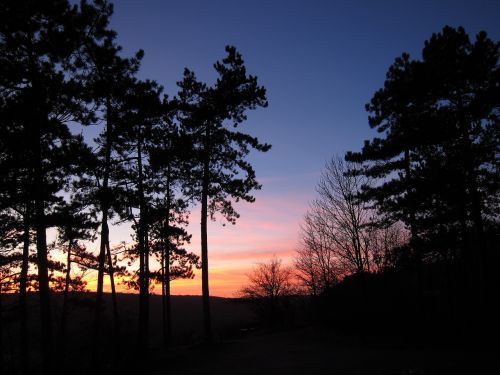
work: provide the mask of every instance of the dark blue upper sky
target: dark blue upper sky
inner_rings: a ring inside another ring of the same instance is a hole
[[[276,255],[290,263],[296,247],[300,223],[310,201],[315,198],[315,186],[324,163],[334,155],[361,148],[363,140],[374,136],[368,125],[365,105],[384,82],[387,69],[403,51],[418,59],[425,40],[445,26],[463,26],[472,38],[481,30],[487,31],[493,40],[500,41],[500,0],[450,1],[415,1],[253,0],[115,0],[115,14],[112,19],[112,27],[119,33],[118,42],[123,45],[125,56],[144,48],[145,54],[140,77],[158,80],[169,95],[176,95],[176,81],[180,80],[185,66],[194,70],[199,78],[210,83],[214,81],[213,63],[225,56],[224,45],[234,44],[243,55],[249,72],[257,76],[268,91],[269,107],[251,113],[247,122],[242,126],[243,130],[274,146],[267,154],[252,153],[250,159],[263,186],[262,191],[256,193],[257,201],[252,204],[238,203],[236,209],[242,214],[236,226],[221,226],[219,221],[209,223],[210,271],[212,295],[231,296],[246,280],[245,274],[253,262]],[[194,237],[188,249],[199,253],[199,210],[194,207],[188,230]],[[174,294],[196,294],[200,293],[199,278],[175,285]],[[112,226],[112,244],[127,239],[131,231],[128,225]]]
[[[214,0],[150,1],[120,0],[115,2],[115,12],[111,25],[119,32],[119,41],[128,55],[141,47],[146,52],[141,73],[141,77],[154,79],[162,84],[169,95],[176,94],[175,82],[181,78],[183,68],[187,66],[196,72],[199,78],[210,82],[214,78],[212,63],[224,56],[224,45],[229,44],[235,45],[243,55],[250,73],[258,76],[261,84],[268,89],[269,107],[251,114],[249,122],[243,128],[274,146],[266,155],[251,155],[259,177],[283,181],[291,190],[314,189],[315,175],[332,154],[360,148],[363,140],[371,136],[364,107],[375,91],[383,85],[386,70],[396,57],[405,51],[418,58],[424,41],[445,25],[457,26],[462,25],[471,36],[485,29],[494,40],[500,40],[500,1],[356,1]],[[284,188],[270,183],[267,189]]]
[[[372,136],[364,107],[375,91],[383,85],[386,71],[395,58],[405,51],[417,59],[426,39],[446,25],[457,26],[462,25],[471,36],[484,29],[495,40],[500,40],[500,1],[360,1],[212,0],[141,1],[133,0],[116,0],[112,24],[127,55],[142,47],[146,52],[140,77],[154,79],[162,84],[169,95],[176,94],[175,82],[181,78],[183,68],[187,66],[196,72],[199,78],[211,82],[214,78],[212,63],[224,56],[224,45],[234,44],[243,55],[250,73],[256,75],[268,91],[269,107],[252,113],[243,128],[274,146],[268,154],[250,156],[259,176],[265,184],[262,194],[288,191],[313,195],[317,176],[325,161],[334,154],[360,148],[363,140]]]

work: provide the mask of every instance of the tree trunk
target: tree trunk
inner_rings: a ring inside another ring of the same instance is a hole
[[[40,306],[41,341],[42,353],[42,372],[47,375],[52,374],[52,328],[48,266],[48,252],[46,234],[45,199],[46,178],[43,167],[43,130],[49,119],[49,113],[46,107],[47,100],[44,86],[39,82],[37,60],[33,52],[32,41],[34,37],[31,31],[28,35],[28,71],[31,83],[32,103],[30,123],[31,128],[28,137],[33,153],[32,159],[30,160],[33,174],[34,192],[34,222],[36,237],[37,260]]]
[[[150,255],[149,246],[149,230],[147,224],[145,224],[144,235],[145,240],[144,243],[144,256],[145,260],[144,265],[144,314],[145,321],[144,324],[146,331],[145,330],[146,341],[146,345],[149,333],[149,287],[150,283],[149,266],[149,253]]]
[[[44,373],[50,374],[52,370],[52,327],[50,303],[50,291],[49,284],[47,248],[45,218],[44,203],[39,193],[35,203],[36,227],[37,241],[36,239],[37,251],[37,259],[40,305],[40,312],[42,331],[42,341],[43,365]],[[36,186],[42,186],[40,183]],[[38,181],[42,180],[37,178]]]
[[[415,309],[413,317],[409,317],[415,322],[414,329],[416,329],[418,346],[422,344],[424,339],[422,332],[423,300],[423,272],[421,247],[417,229],[416,212],[417,203],[411,187],[411,164],[410,151],[406,149],[404,155],[405,167],[405,176],[407,187],[407,193],[409,197],[408,202],[410,230],[410,245],[413,251],[414,262],[413,266],[414,270],[415,298]]]
[[[171,342],[172,332],[172,325],[171,302],[170,278],[170,250],[168,247],[167,250],[165,260],[165,264],[166,268],[165,269],[165,297],[166,319],[166,334],[167,344]]]
[[[100,334],[100,321],[102,309],[103,299],[104,270],[104,265],[105,251],[106,243],[109,231],[107,222],[107,218],[108,210],[105,203],[101,206],[102,208],[101,233],[100,249],[98,259],[98,277],[96,297],[95,315],[94,320],[95,318],[95,332],[98,337]]]
[[[0,369],[4,368],[4,356],[3,337],[3,314],[2,297],[3,299],[2,290],[2,285],[3,287],[2,281],[1,274],[0,277]],[[23,369],[23,374],[27,373],[25,372],[24,371],[24,367]],[[23,367],[25,366],[23,363]]]
[[[422,286],[422,268],[422,258],[419,239],[416,224],[416,216],[415,212],[416,202],[410,187],[411,185],[411,165],[410,154],[409,150],[406,150],[404,155],[405,161],[405,177],[407,185],[407,193],[409,197],[408,207],[409,209],[409,215],[410,233],[411,237],[410,240],[411,246],[414,252],[414,256],[416,272],[417,276],[417,293],[420,294]]]
[[[477,278],[479,306],[479,312],[484,313],[486,299],[485,295],[486,291],[485,289],[487,284],[485,280],[485,269],[484,256],[485,251],[484,226],[482,215],[481,201],[477,189],[477,182],[474,176],[474,179],[472,189],[472,215],[474,223],[474,232],[475,242],[477,249],[474,253],[474,261],[476,270]]]
[[[42,123],[35,124],[36,132],[36,143],[34,159],[35,165],[34,171],[35,195],[35,220],[36,238],[37,260],[39,290],[40,304],[41,332],[41,338],[43,361],[43,372],[48,375],[52,372],[52,323],[51,318],[50,293],[48,267],[48,253],[46,233],[45,203],[44,198],[45,181],[43,169],[42,142],[42,133],[41,129]],[[43,122],[47,121],[47,115],[40,119]]]
[[[114,277],[114,271],[112,259],[109,242],[109,237],[106,244],[107,254],[107,258],[109,270],[109,274],[111,287],[112,300],[113,310],[113,315],[115,331],[116,337],[119,333],[119,319],[117,301],[116,291]]]
[[[168,343],[168,338],[166,322],[166,293],[165,270],[165,255],[166,251],[165,247],[166,247],[164,238],[162,240],[161,259],[161,282],[162,292],[161,296],[162,316],[162,332],[163,342],[166,346]]]
[[[463,198],[465,202],[470,203],[470,211],[473,224],[472,241],[468,241],[472,257],[474,280],[473,284],[477,287],[478,292],[474,293],[478,296],[479,302],[478,312],[484,308],[485,297],[484,299],[484,289],[486,284],[484,278],[484,253],[485,249],[484,232],[484,223],[482,215],[483,209],[478,184],[478,173],[475,167],[475,162],[473,152],[473,146],[467,131],[465,129],[462,134],[464,145],[463,157],[466,171],[464,178],[466,187]],[[467,129],[466,125],[464,128]]]
[[[31,202],[27,201],[25,208],[25,211],[23,219],[24,223],[22,264],[21,267],[19,293],[20,319],[20,361],[23,375],[28,373],[28,364],[29,360],[28,355],[27,317],[27,278],[29,270],[29,257],[30,235],[30,222]]]
[[[142,140],[140,134],[137,144],[138,178],[139,212],[138,245],[139,259],[140,263],[139,268],[139,316],[138,339],[141,350],[146,350],[148,343],[148,295],[147,274],[147,266],[148,266],[145,240],[146,242],[146,209],[143,185],[142,147]]]
[[[106,109],[107,113],[106,130],[105,160],[103,180],[101,191],[101,230],[100,249],[98,259],[98,278],[96,295],[95,318],[95,333],[97,337],[99,337],[100,331],[100,322],[103,298],[103,290],[105,266],[106,245],[109,241],[109,230],[108,226],[109,206],[109,180],[111,157],[111,122],[110,118],[111,114],[111,107],[109,95],[106,99]]]
[[[162,308],[163,330],[163,336],[164,344],[168,345],[171,340],[172,331],[171,322],[171,304],[170,281],[170,250],[171,246],[170,239],[170,227],[169,223],[170,219],[171,201],[171,192],[170,185],[171,173],[170,162],[167,167],[167,178],[166,185],[167,189],[166,194],[167,201],[166,202],[166,215],[164,231],[164,241],[162,251]]]
[[[2,291],[2,279],[0,274],[0,369],[4,368],[3,363],[4,352],[3,343],[3,318],[2,299],[3,298]]]
[[[208,270],[208,251],[207,228],[208,206],[209,169],[209,161],[208,155],[205,157],[202,186],[201,209],[201,249],[202,271],[202,290],[203,312],[204,322],[205,340],[207,343],[211,343],[213,339],[212,334],[211,320]]]
[[[67,261],[66,269],[65,286],[63,298],[62,316],[61,321],[61,331],[63,340],[65,341],[66,333],[66,329],[68,309],[68,303],[69,289],[71,278],[70,280],[71,274],[70,276],[71,266],[71,252],[73,244],[73,240],[71,238],[68,242],[68,246]],[[64,341],[61,345],[65,345]]]
[[[144,305],[145,301],[144,292],[144,267],[145,269],[144,260],[144,245],[143,243],[144,239],[143,232],[141,228],[142,225],[140,223],[139,228],[138,242],[139,264],[138,280],[139,290],[139,306],[138,329],[138,341],[141,351],[144,347],[145,335],[146,326],[145,328],[145,312]]]

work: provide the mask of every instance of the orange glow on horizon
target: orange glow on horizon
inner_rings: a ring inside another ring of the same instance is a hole
[[[209,269],[209,280],[210,296],[233,298],[238,296],[238,292],[248,281],[247,275],[252,272],[253,268],[257,262],[245,266],[231,267],[216,267]],[[201,270],[196,270],[194,279],[180,279],[171,281],[171,291],[172,295],[201,295]],[[139,292],[128,288],[124,285],[123,280],[115,279],[116,291],[119,293],[128,293],[135,294]],[[97,287],[97,279],[94,277],[87,280],[87,288],[91,291],[95,291]],[[103,290],[107,293],[111,293],[111,287],[109,281],[109,277],[105,277]],[[152,290],[152,294],[161,294],[161,286],[156,284]],[[263,261],[266,259],[260,259]]]
[[[275,256],[283,260],[285,264],[291,264],[297,245],[297,235],[300,222],[307,206],[307,196],[288,196],[284,193],[273,197],[257,197],[256,203],[249,203],[241,202],[236,205],[241,216],[237,221],[236,225],[220,225],[225,222],[219,218],[215,221],[208,221],[208,232],[209,286],[211,296],[230,297],[236,297],[238,292],[248,281],[248,275],[257,263],[263,262]],[[171,295],[201,295],[201,270],[195,270],[195,279],[179,279],[171,282]],[[192,235],[192,242],[186,245],[187,250],[200,255],[200,237],[199,224],[200,220],[199,209],[194,207],[190,216],[190,224],[187,229]],[[127,224],[120,226],[112,226],[110,236],[112,246],[131,239],[130,235],[131,230]],[[86,275],[87,289],[95,292],[97,285],[97,271],[91,271]],[[137,293],[137,291],[130,289],[124,284],[123,280],[117,279],[115,282],[117,293]],[[104,283],[104,292],[111,292],[109,278],[105,274]],[[88,248],[95,253],[99,252],[97,242],[87,244]],[[161,294],[161,286],[156,284],[152,291],[153,294]],[[158,267],[157,263],[153,260],[151,264],[152,271]]]

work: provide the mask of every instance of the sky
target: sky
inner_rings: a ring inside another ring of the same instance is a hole
[[[268,153],[252,153],[249,158],[263,187],[255,193],[256,203],[238,203],[236,207],[241,216],[236,225],[224,225],[220,217],[208,225],[210,284],[211,295],[233,297],[247,280],[246,276],[258,262],[264,262],[275,255],[290,265],[298,244],[300,223],[310,201],[315,198],[315,187],[325,162],[333,156],[360,148],[364,140],[374,136],[368,125],[365,105],[383,84],[387,70],[395,58],[407,51],[414,58],[419,58],[425,40],[445,26],[463,26],[472,38],[481,30],[485,30],[493,40],[500,41],[500,1],[421,1],[235,0],[116,0],[111,25],[118,33],[118,41],[123,47],[123,55],[130,55],[141,48],[146,52],[139,76],[158,81],[170,97],[176,93],[176,81],[180,80],[185,66],[194,71],[200,80],[211,83],[216,79],[212,64],[225,56],[225,45],[234,45],[243,56],[249,73],[258,77],[259,83],[267,89],[269,107],[251,112],[240,129],[272,145]],[[172,294],[201,294],[201,278],[198,274],[195,279],[173,281]],[[187,249],[200,254],[199,207],[193,207],[188,229],[194,237]],[[122,226],[111,232],[111,241],[130,241],[130,227]]]

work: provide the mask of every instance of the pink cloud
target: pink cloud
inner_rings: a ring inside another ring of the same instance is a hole
[[[229,224],[223,225],[224,221],[220,217],[214,222],[209,222],[208,233],[210,289],[211,295],[232,297],[242,287],[247,280],[246,276],[257,263],[268,260],[275,255],[283,260],[284,264],[290,264],[293,260],[294,252],[297,246],[299,225],[306,210],[311,197],[298,194],[285,193],[277,195],[262,195],[259,191],[255,203],[237,202],[235,207],[241,215],[234,226]],[[177,280],[172,283],[172,294],[201,294],[201,275],[198,270],[195,278],[191,280]],[[192,242],[185,247],[191,251],[200,254],[200,220],[199,207],[194,207],[190,216],[190,224],[187,229],[193,235]],[[123,240],[131,242],[129,224],[112,228],[112,242],[117,243]],[[120,285],[117,290],[130,292]],[[92,248],[97,248],[97,244],[91,244]],[[106,290],[110,288],[106,279]]]
[[[234,205],[241,215],[235,225],[222,226],[223,221],[219,218],[217,222],[209,222],[208,235],[210,287],[211,295],[232,296],[247,280],[246,274],[250,272],[256,263],[265,261],[275,255],[280,258],[287,264],[291,264],[297,245],[299,225],[307,208],[310,197],[292,194],[281,194],[277,196],[258,196],[256,202],[252,203],[239,202]],[[193,235],[192,243],[187,247],[198,255],[200,250],[199,227],[199,215],[198,208],[194,208],[191,217],[191,224],[188,229]],[[173,286],[174,293],[179,294],[190,293],[201,294],[201,278],[197,276],[194,280],[184,281],[179,281],[177,286]]]

